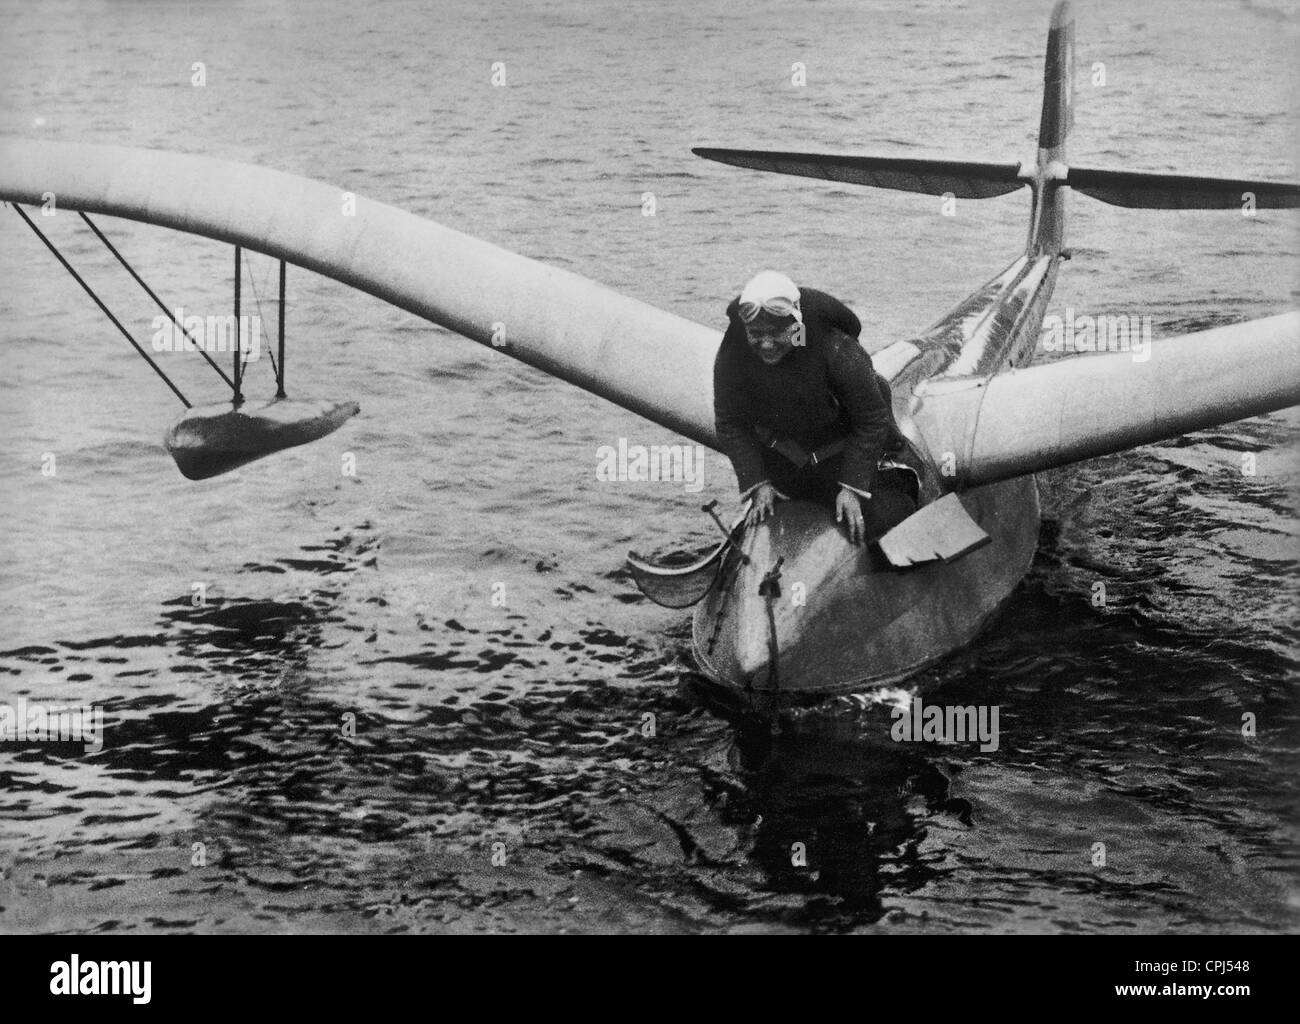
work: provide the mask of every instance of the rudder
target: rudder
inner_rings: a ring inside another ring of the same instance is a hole
[[[1056,164],[1063,171],[1067,161],[1066,143],[1073,124],[1074,58],[1074,22],[1069,0],[1059,0],[1053,11],[1049,31],[1045,58],[1043,99],[1038,142],[1038,181],[1033,230],[1031,234],[1030,255],[1055,254],[1061,250],[1064,233],[1064,210],[1062,193],[1049,168]]]

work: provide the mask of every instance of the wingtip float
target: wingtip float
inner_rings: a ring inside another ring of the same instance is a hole
[[[168,429],[163,441],[181,473],[189,480],[203,480],[219,475],[276,452],[315,441],[335,431],[361,410],[354,401],[336,402],[275,399],[257,406],[243,405],[235,407],[228,403],[192,408]]]
[[[195,408],[156,360],[150,355],[42,229],[15,203],[14,210],[143,360],[187,409],[184,415],[165,433],[164,444],[186,479],[199,480],[214,477],[281,450],[309,443],[331,433],[360,411],[356,402],[313,402],[289,400],[286,395],[285,291],[286,263],[280,260],[279,289],[278,359],[270,355],[277,391],[270,403],[254,408],[245,406],[243,390],[251,339],[246,336],[246,318],[240,314],[244,263],[240,244],[234,249],[234,312],[229,318],[187,318],[185,322],[153,290],[83,209],[77,213],[82,221],[170,321],[180,339],[179,348],[197,351],[233,392],[231,402]],[[212,327],[217,349],[229,347],[233,355],[233,376],[227,375],[210,355],[207,344],[194,336],[193,328]]]

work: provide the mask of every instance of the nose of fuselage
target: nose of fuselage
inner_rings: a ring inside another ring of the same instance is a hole
[[[812,689],[821,667],[836,660],[833,645],[835,632],[853,632],[857,618],[845,601],[858,588],[872,561],[865,546],[852,544],[829,510],[809,502],[780,502],[770,518],[746,531],[741,547],[744,556],[731,564],[729,578],[701,605],[697,619],[697,647],[719,677],[734,686],[766,692],[785,688]]]
[[[870,545],[853,545],[828,509],[806,502],[779,502],[771,519],[747,531],[741,543],[748,562],[735,559],[696,610],[693,648],[704,672],[725,687],[782,701],[856,692],[894,684],[972,640],[1028,569],[1036,547],[1039,521],[1036,489],[1033,478],[1020,478],[962,493],[961,504],[991,541],[951,561],[937,559],[902,569],[893,568]],[[779,577],[763,584],[779,563]]]

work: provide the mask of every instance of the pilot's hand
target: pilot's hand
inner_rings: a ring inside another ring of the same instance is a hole
[[[766,482],[757,486],[751,495],[749,511],[746,516],[746,526],[751,527],[757,523],[765,520],[772,513],[777,497],[785,498],[771,484]]]
[[[836,500],[836,522],[845,522],[850,541],[855,544],[861,544],[865,538],[865,525],[861,502],[859,495],[849,489],[841,487]]]

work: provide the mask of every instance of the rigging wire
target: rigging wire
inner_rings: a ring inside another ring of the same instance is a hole
[[[248,280],[254,296],[259,321],[264,321],[262,309],[262,304],[251,260],[246,260],[245,265],[247,270]],[[279,370],[277,366],[274,354],[268,345],[267,352],[275,378],[278,385],[281,379]],[[283,301],[283,295],[280,300]]]
[[[187,409],[192,408],[191,403],[158,365],[138,343],[93,290],[16,202],[11,206],[40,239],[79,285],[83,288],[104,314],[118,329],[138,353],[168,386]]]
[[[279,355],[278,361],[270,346],[267,346],[267,353],[277,386],[276,399],[287,398],[284,385],[286,357],[285,350],[286,260],[279,259],[277,315],[278,323],[276,339]],[[248,265],[248,279],[254,295],[259,321],[263,321],[262,303],[251,261],[246,261]]]

